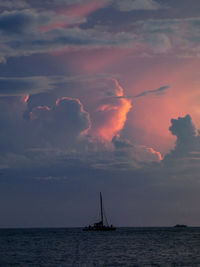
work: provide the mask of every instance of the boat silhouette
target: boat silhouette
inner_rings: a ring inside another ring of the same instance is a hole
[[[83,228],[84,231],[111,231],[116,230],[116,227],[112,226],[114,225],[109,225],[107,222],[107,221],[106,217],[103,211],[103,206],[102,195],[100,191],[100,221],[95,223],[92,225],[86,226],[88,227]],[[106,221],[106,225],[105,223]]]
[[[188,226],[184,224],[177,224],[173,227],[176,228],[186,228]]]

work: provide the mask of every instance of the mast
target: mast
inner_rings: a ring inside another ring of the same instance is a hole
[[[100,191],[100,204],[101,216],[101,220],[103,226],[103,210],[102,199],[102,195]]]

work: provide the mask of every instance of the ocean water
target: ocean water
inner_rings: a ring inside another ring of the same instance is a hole
[[[107,232],[85,232],[80,228],[62,228],[58,229],[0,229],[0,266],[26,266],[83,266],[182,266],[200,266],[200,228],[187,228],[183,229],[169,228],[119,228],[115,231]]]

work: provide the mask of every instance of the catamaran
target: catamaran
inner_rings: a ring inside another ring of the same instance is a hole
[[[100,191],[100,221],[96,223],[95,223],[92,225],[86,226],[88,227],[83,228],[84,231],[110,231],[117,230],[115,229],[117,228],[112,225],[108,225],[106,217],[103,211],[103,206],[102,195]],[[106,221],[106,225],[105,223]]]

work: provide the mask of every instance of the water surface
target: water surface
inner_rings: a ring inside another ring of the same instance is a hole
[[[171,228],[119,228],[115,231],[107,232],[86,232],[79,228],[61,228],[57,229],[0,229],[0,266],[80,266],[200,266],[200,228],[185,228],[181,229]]]

